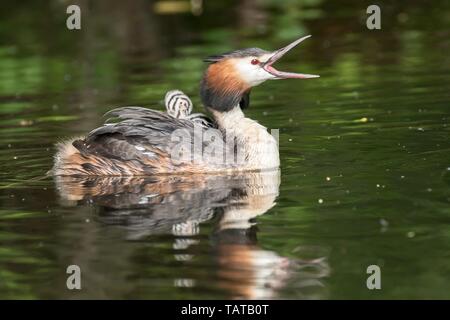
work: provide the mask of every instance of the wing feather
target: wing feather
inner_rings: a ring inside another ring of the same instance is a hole
[[[135,166],[137,163],[148,171],[151,167],[156,172],[171,172],[176,169],[171,162],[170,157],[171,152],[179,141],[173,141],[172,134],[177,130],[181,129],[185,130],[191,137],[191,145],[193,152],[200,152],[197,150],[193,150],[194,145],[193,140],[203,141],[202,136],[198,136],[203,132],[193,128],[196,124],[193,120],[175,118],[163,112],[140,107],[131,106],[113,109],[105,114],[108,118],[104,125],[91,131],[84,140],[76,140],[73,144],[80,152],[84,156],[94,155],[104,158],[117,160],[121,163],[127,161]],[[219,133],[218,129],[210,128],[207,129],[215,130]],[[203,142],[203,146],[208,145]]]

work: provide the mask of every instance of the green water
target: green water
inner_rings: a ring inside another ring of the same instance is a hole
[[[365,26],[367,3],[356,1],[252,1],[206,4],[202,16],[193,16],[190,12],[167,15],[154,12],[151,1],[138,1],[128,5],[118,1],[82,2],[82,31],[68,31],[65,27],[65,8],[61,2],[4,2],[0,15],[0,298],[74,298],[203,299],[222,298],[357,299],[450,298],[450,155],[450,9],[447,1],[434,1],[432,5],[414,1],[396,6],[390,2],[378,1],[382,9],[382,30],[370,31]],[[281,171],[270,176],[213,177],[199,182],[177,177],[159,182],[155,177],[106,181],[70,179],[56,181],[44,174],[51,168],[55,143],[67,137],[82,135],[102,123],[102,114],[115,106],[140,105],[162,110],[165,91],[180,88],[192,97],[197,112],[202,112],[197,92],[203,66],[202,57],[236,48],[257,46],[271,51],[307,33],[314,36],[279,62],[282,69],[322,75],[320,79],[272,81],[254,89],[247,115],[271,129],[280,128]],[[82,274],[82,291],[66,289],[66,266],[79,264]],[[367,266],[375,264],[381,267],[382,290],[367,290]]]

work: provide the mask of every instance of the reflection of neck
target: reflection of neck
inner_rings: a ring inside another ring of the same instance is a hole
[[[257,173],[252,173],[244,175],[245,179],[245,187],[242,188],[242,194],[233,204],[225,208],[221,219],[219,223],[220,230],[235,229],[248,229],[254,224],[253,219],[265,213],[273,207],[279,192],[280,176],[280,170],[274,170],[272,171],[265,171]]]

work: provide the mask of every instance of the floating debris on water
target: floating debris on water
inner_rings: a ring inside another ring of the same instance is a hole
[[[380,232],[384,233],[385,232],[387,231],[389,224],[390,223],[386,220],[382,218],[379,220],[380,226],[381,224],[381,228]]]
[[[362,118],[354,120],[354,122],[359,123],[365,123],[369,121],[370,120],[366,117],[362,117]]]
[[[407,234],[408,239],[409,238],[411,238],[415,237],[415,232],[411,231],[410,230]]]
[[[19,121],[19,125],[22,126],[29,126],[33,124],[34,122],[31,120],[27,120],[23,119]]]

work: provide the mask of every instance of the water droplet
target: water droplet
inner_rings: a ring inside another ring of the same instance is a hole
[[[355,122],[359,122],[364,123],[368,122],[369,119],[367,117],[363,117],[354,121]]]
[[[382,227],[386,227],[390,224],[389,223],[388,221],[384,219],[380,219],[379,222]]]

